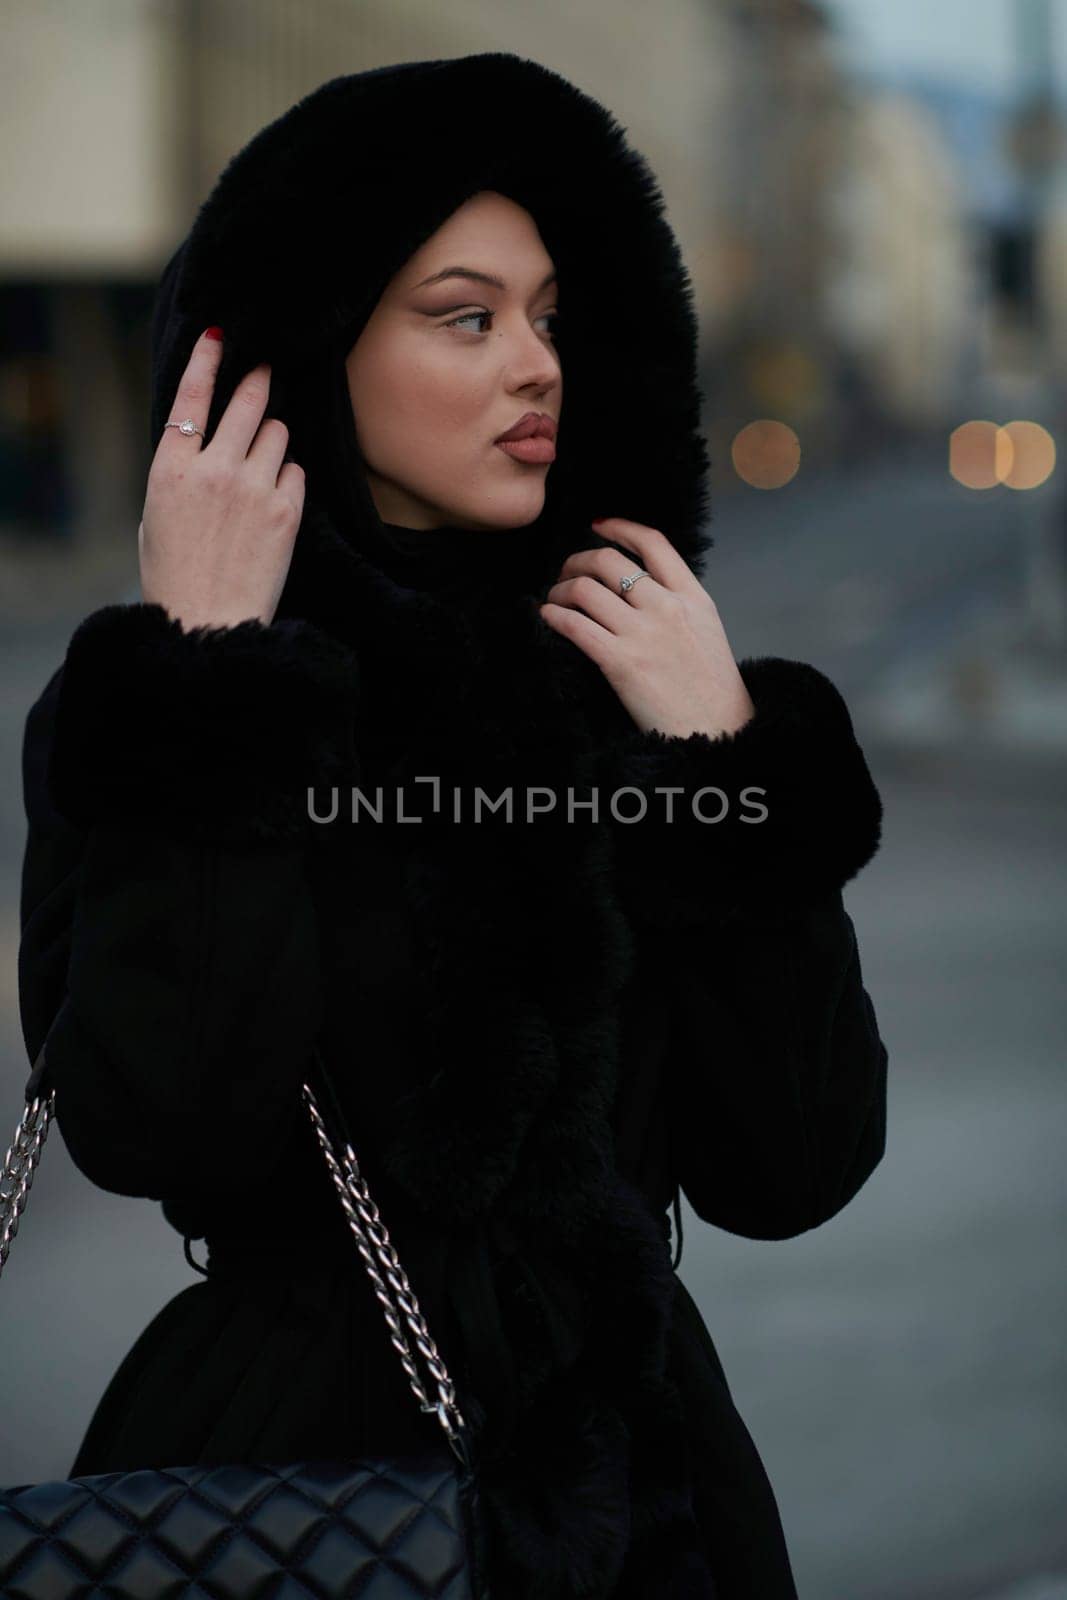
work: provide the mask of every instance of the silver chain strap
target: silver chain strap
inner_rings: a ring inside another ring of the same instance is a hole
[[[313,1092],[305,1082],[303,1092],[310,1115],[352,1233],[390,1327],[392,1342],[399,1355],[422,1411],[437,1414],[450,1442],[462,1462],[467,1459],[458,1432],[467,1426],[455,1398],[453,1383],[428,1329],[406,1275],[360,1171],[351,1143],[343,1147],[343,1177]],[[436,1402],[428,1401],[387,1289],[366,1247],[369,1237],[419,1348],[435,1380],[439,1397]]]
[[[24,1209],[33,1178],[48,1132],[53,1111],[54,1089],[47,1097],[38,1096],[27,1102],[16,1130],[13,1143],[8,1149],[0,1182],[0,1275],[7,1260],[11,1244],[18,1231],[20,1215]]]
[[[397,1351],[421,1410],[438,1418],[454,1453],[464,1467],[470,1465],[464,1417],[457,1403],[453,1383],[427,1327],[407,1277],[367,1187],[350,1142],[344,1145],[342,1161],[338,1161],[314,1091],[305,1082],[301,1089],[316,1134],[356,1244],[390,1328],[392,1344]],[[6,1156],[0,1182],[0,1276],[6,1263],[54,1115],[55,1089],[27,1101]],[[435,1380],[438,1399],[431,1403],[415,1366],[410,1347],[402,1331],[390,1289]],[[371,1256],[372,1247],[388,1279],[388,1287]],[[43,1050],[34,1069],[36,1073],[42,1062]]]

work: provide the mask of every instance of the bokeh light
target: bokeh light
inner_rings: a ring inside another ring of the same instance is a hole
[[[1010,467],[1010,462],[1003,459],[1005,451],[1011,449],[1010,438],[1001,438],[1001,430],[994,421],[968,421],[956,428],[950,436],[949,469],[952,476],[965,487],[980,490],[992,488],[1001,480],[1000,471]]]
[[[1039,424],[1029,421],[1017,420],[1008,423],[998,432],[1010,442],[1010,460],[1001,478],[1008,488],[1023,490],[1036,488],[1046,481],[1055,469],[1056,459],[1056,445],[1049,432]]]
[[[773,420],[763,419],[752,422],[738,432],[731,445],[731,458],[737,475],[752,487],[763,489],[781,488],[797,474],[800,462],[800,445],[798,435],[787,425]]]
[[[974,489],[987,489],[1000,484],[1019,490],[1036,488],[1047,481],[1056,467],[1056,446],[1051,434],[1039,424],[1024,420],[1017,420],[1001,426],[988,421],[975,420],[962,424],[950,436],[949,471],[963,486]]]

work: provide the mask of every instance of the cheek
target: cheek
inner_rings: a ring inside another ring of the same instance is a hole
[[[446,470],[469,471],[484,464],[500,405],[494,406],[494,389],[474,369],[474,362],[436,351],[412,367],[410,379],[397,410],[402,413],[409,436],[417,439],[421,458]]]
[[[469,350],[459,351],[444,341],[436,345],[432,340],[428,347],[424,347],[413,357],[409,370],[411,374],[412,404],[424,415],[443,427],[462,422],[484,409],[489,382],[487,374],[480,371],[476,356]]]
[[[408,340],[393,331],[388,340],[367,341],[361,349],[358,368],[350,372],[349,387],[356,413],[358,433],[365,457],[384,471],[438,481],[496,465],[491,446],[493,426],[501,413],[492,381],[479,368],[476,351],[456,348],[449,339],[428,339],[420,334]]]

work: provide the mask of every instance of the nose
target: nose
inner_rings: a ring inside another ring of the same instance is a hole
[[[508,367],[514,388],[521,388],[533,385],[544,390],[560,380],[560,365],[558,353],[528,321],[517,327],[509,354]]]

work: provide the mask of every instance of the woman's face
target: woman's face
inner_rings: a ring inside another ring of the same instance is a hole
[[[560,419],[562,376],[552,332],[558,302],[553,263],[527,210],[493,190],[470,197],[416,252],[390,282],[346,360],[349,392],[370,491],[381,520],[416,529],[452,524],[473,529],[516,528],[531,524],[542,511],[550,463],[522,462],[493,442],[529,411]],[[473,272],[499,280],[498,285],[470,277]],[[455,268],[437,282],[423,281]]]

